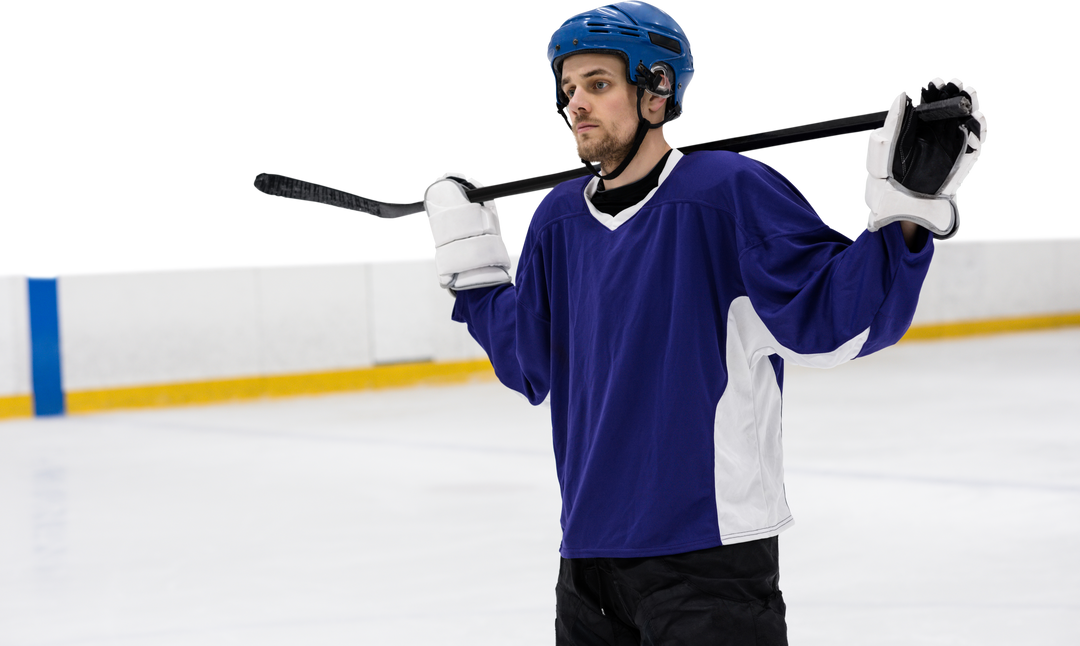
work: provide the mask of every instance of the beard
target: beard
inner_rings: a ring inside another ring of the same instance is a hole
[[[606,131],[600,136],[593,135],[585,139],[577,137],[577,149],[579,157],[584,160],[600,163],[602,169],[609,171],[615,168],[632,152],[635,132],[613,132]]]

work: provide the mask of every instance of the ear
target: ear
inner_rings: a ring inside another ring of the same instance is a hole
[[[637,70],[647,78],[646,96],[648,99],[642,107],[648,111],[646,118],[655,123],[663,121],[666,111],[667,99],[672,97],[674,93],[672,88],[671,77],[666,65],[659,64],[653,67],[651,71],[645,70],[644,65],[639,65]]]
[[[654,123],[662,121],[664,117],[666,109],[667,97],[659,96],[646,92],[643,101],[643,116],[650,121]]]

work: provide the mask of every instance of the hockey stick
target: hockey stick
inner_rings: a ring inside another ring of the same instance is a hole
[[[743,152],[787,144],[875,129],[883,125],[888,112],[879,112],[689,146],[678,149],[685,154],[700,151],[718,151]],[[395,218],[424,211],[423,201],[408,204],[380,202],[316,184],[283,176],[263,173],[256,177],[254,186],[266,194],[322,203],[341,208],[359,211],[383,218]],[[563,182],[588,175],[589,171],[583,167],[578,169],[490,186],[467,190],[466,195],[471,202],[480,202],[554,187]],[[963,97],[917,106],[916,112],[922,120],[936,120],[971,115],[971,103]]]

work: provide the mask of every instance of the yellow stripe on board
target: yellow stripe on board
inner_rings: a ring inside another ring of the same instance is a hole
[[[917,341],[1004,333],[1033,331],[1075,326],[1080,326],[1080,313],[1064,313],[1044,316],[965,321],[950,323],[920,325],[912,326],[900,341]]]
[[[425,363],[390,365],[354,370],[208,381],[71,392],[66,395],[68,413],[83,413],[107,410],[204,404],[224,401],[402,387],[420,385],[437,385],[462,383],[474,380],[490,380],[495,378],[492,366],[487,359],[449,363]]]
[[[10,396],[0,397],[0,419],[27,417],[33,417],[33,403],[32,396],[28,395]]]

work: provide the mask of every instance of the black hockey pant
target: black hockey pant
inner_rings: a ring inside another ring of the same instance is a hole
[[[787,644],[784,600],[778,586],[778,539],[771,538],[669,556],[642,558],[562,559],[556,593],[556,646],[720,646],[779,646]]]

